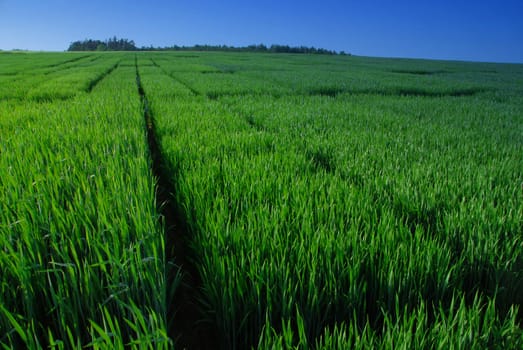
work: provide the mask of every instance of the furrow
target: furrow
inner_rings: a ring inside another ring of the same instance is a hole
[[[108,76],[117,68],[118,68],[120,62],[117,62],[96,78],[90,82],[86,90],[86,92],[90,93],[100,82]]]
[[[198,298],[201,282],[196,268],[192,263],[189,255],[188,232],[186,221],[173,199],[174,189],[166,172],[166,166],[156,134],[154,118],[149,107],[149,102],[142,85],[137,60],[136,62],[136,78],[138,90],[142,103],[146,129],[146,133],[151,160],[153,174],[156,180],[156,205],[159,211],[164,228],[165,246],[166,279],[167,297],[168,336],[175,341],[177,348],[188,349],[212,349],[215,343],[209,326],[201,322],[203,316]],[[175,285],[176,290],[173,294],[170,288]],[[177,283],[180,275],[182,279],[181,283]]]

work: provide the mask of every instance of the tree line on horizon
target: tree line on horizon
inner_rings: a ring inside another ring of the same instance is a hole
[[[134,51],[138,50],[133,40],[123,39],[119,39],[114,37],[103,41],[90,39],[86,39],[82,41],[76,41],[71,43],[67,51]]]
[[[279,45],[275,44],[268,46],[263,44],[235,47],[237,46],[217,45],[204,45],[182,46],[175,45],[167,47],[156,47],[152,46],[138,48],[133,40],[125,39],[118,39],[114,37],[105,41],[89,39],[81,41],[76,41],[71,43],[67,51],[213,51],[236,52],[254,52],[277,53],[315,54],[336,55],[351,55],[342,51],[338,52],[321,48],[309,47],[304,46],[294,47],[287,45]]]

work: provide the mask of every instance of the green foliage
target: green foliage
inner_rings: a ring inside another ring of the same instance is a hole
[[[119,39],[114,37],[103,41],[99,40],[87,39],[80,41],[76,41],[71,43],[67,51],[133,51],[138,50],[133,40],[125,39]]]
[[[523,216],[522,185],[521,88],[517,97],[507,92],[505,103],[497,102],[514,75],[521,76],[521,69],[490,79],[480,72],[476,80],[459,81],[452,76],[466,69],[475,71],[477,66],[442,62],[427,62],[425,70],[435,74],[404,74],[410,64],[348,58],[338,59],[260,58],[253,55],[204,55],[189,58],[156,54],[154,60],[157,69],[143,70],[142,79],[152,108],[164,154],[170,166],[177,201],[194,236],[192,247],[202,281],[201,299],[207,310],[207,321],[216,325],[221,348],[449,348],[522,347],[517,308],[522,304],[521,223]],[[184,64],[213,66],[219,71],[209,74],[181,70]],[[167,72],[172,79],[154,86],[161,71]]]
[[[183,345],[176,338],[178,324],[166,325],[182,307],[176,302],[183,269],[170,259],[158,208],[145,128],[153,126],[179,219],[187,226],[187,253],[199,275],[195,290],[203,316],[194,326],[210,325],[216,349],[347,349],[522,348],[523,228],[523,71],[522,66],[363,58],[344,56],[308,56],[241,53],[141,53],[21,53],[0,55],[0,326],[0,347],[8,348],[170,348]],[[136,82],[137,67],[147,101],[141,100]],[[146,126],[143,109],[155,119]]]
[[[125,345],[144,348],[169,348],[170,341],[166,333],[165,269],[163,236],[155,206],[154,181],[148,164],[143,119],[133,70],[120,68],[103,79],[91,93],[80,92],[65,102],[52,93],[48,102],[9,100],[0,103],[1,124],[0,151],[0,244],[2,248],[0,256],[0,344],[7,348],[78,348],[86,346],[101,349],[121,348]],[[77,75],[72,68],[48,85],[60,90],[68,79],[78,79],[79,86],[89,83],[90,75]],[[105,70],[105,63],[99,62],[98,69]]]

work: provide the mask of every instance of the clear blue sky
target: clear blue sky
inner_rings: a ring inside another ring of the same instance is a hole
[[[72,41],[89,38],[104,39],[115,36],[134,40],[138,46],[160,46],[204,44],[246,45],[258,43],[314,46],[368,56],[429,58],[523,63],[523,0],[316,0],[266,0],[250,1],[228,0],[219,1],[203,0],[158,0],[136,1],[110,0],[0,0],[0,50],[20,49],[64,51]]]

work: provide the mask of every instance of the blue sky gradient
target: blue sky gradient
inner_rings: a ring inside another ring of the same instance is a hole
[[[121,0],[0,0],[0,50],[17,49],[64,51],[72,41],[89,38],[102,40],[114,36],[134,40],[138,46],[158,46],[211,44],[243,46],[253,44],[284,44],[294,46],[312,46],[366,56],[401,57],[523,63],[523,0],[442,0],[438,1],[424,0],[416,1],[394,0],[324,0],[320,1],[274,0],[245,1],[173,0],[125,1]]]

